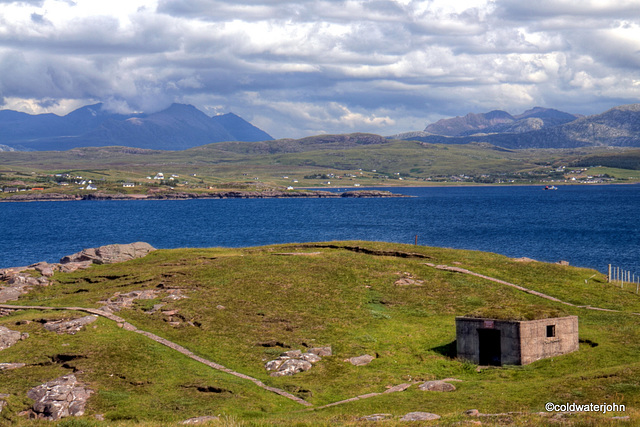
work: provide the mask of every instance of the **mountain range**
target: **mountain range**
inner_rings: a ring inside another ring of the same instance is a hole
[[[439,135],[454,136],[467,136],[479,133],[521,133],[538,130],[563,124],[576,120],[579,116],[552,109],[536,107],[519,115],[513,116],[505,111],[495,110],[488,113],[478,114],[470,113],[465,116],[441,120],[426,127],[425,132]]]
[[[191,105],[175,104],[164,110],[153,114],[119,114],[108,112],[100,103],[80,108],[64,116],[49,114],[34,115],[8,110],[0,110],[0,151],[62,151],[80,147],[122,146],[161,150],[182,150],[212,143],[233,141],[250,142],[273,141],[271,136],[233,113],[210,117]],[[615,107],[603,113],[590,116],[572,114],[549,108],[536,107],[516,116],[500,110],[478,114],[470,113],[465,116],[443,119],[429,125],[422,131],[402,133],[386,138],[445,144],[487,143],[509,149],[599,147],[615,146],[640,147],[640,103]],[[291,140],[286,139],[277,143],[287,145]]]
[[[482,142],[505,148],[515,149],[538,148],[562,148],[620,146],[640,147],[640,104],[631,104],[615,107],[603,113],[590,116],[580,116],[552,109],[537,107],[515,116],[503,111],[497,110],[482,114],[469,114],[465,116],[440,120],[427,126],[424,131],[403,133],[389,137],[395,139],[414,140],[431,143],[462,144],[473,142]]]
[[[32,115],[10,110],[0,110],[0,151],[12,149],[30,151],[58,151],[81,147],[120,146],[166,150],[182,150],[210,143],[226,141],[258,141],[273,140],[271,136],[240,117],[232,113],[210,117],[191,105],[175,104],[164,110],[153,114],[118,114],[107,111],[101,103],[80,108],[64,116],[49,114]]]

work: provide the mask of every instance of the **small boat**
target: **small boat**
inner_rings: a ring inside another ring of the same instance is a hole
[[[557,190],[558,188],[552,185],[553,186],[545,186],[544,190]]]

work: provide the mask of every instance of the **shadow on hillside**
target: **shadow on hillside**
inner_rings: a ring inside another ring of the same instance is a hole
[[[449,358],[455,358],[457,355],[457,340],[455,340],[450,343],[440,346],[432,348],[430,350]]]

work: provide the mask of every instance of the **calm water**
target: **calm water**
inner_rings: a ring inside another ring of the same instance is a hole
[[[391,190],[417,197],[402,199],[305,199],[149,201],[104,201],[0,203],[0,267],[24,265],[40,261],[56,262],[63,256],[85,248],[114,243],[145,241],[158,248],[199,247],[238,247],[293,242],[341,240],[367,240],[412,243],[417,233],[419,244],[496,252],[513,257],[528,257],[544,261],[566,260],[575,265],[595,268],[605,272],[608,262],[640,274],[640,185],[614,186],[565,186],[556,191],[544,191],[540,186],[512,187],[403,188]]]

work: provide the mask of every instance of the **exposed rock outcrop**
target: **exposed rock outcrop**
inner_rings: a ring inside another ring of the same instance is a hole
[[[0,363],[0,371],[7,370],[17,369],[26,366],[26,364],[22,363]]]
[[[17,331],[11,330],[3,326],[0,326],[0,350],[6,349],[12,346],[21,340],[28,338],[28,334],[24,334]]]
[[[366,354],[364,355],[350,358],[346,360],[350,363],[355,366],[363,366],[368,364],[375,359],[375,356],[374,356]]]
[[[36,387],[28,391],[27,396],[35,401],[29,414],[30,417],[51,420],[57,420],[64,417],[73,416],[80,416],[84,414],[85,406],[88,399],[93,392],[82,385],[72,373]]]
[[[159,294],[159,290],[142,290],[138,291],[133,291],[123,294],[117,293],[112,297],[105,301],[99,301],[99,303],[104,304],[103,311],[112,312],[116,312],[133,306],[135,300],[147,300],[156,298]]]
[[[412,274],[408,272],[403,272],[405,273],[397,273],[402,276],[402,277],[393,283],[397,286],[422,286],[424,285],[424,281],[420,279],[415,278]]]
[[[321,357],[330,356],[332,356],[332,347],[330,346],[326,346],[322,347],[319,347],[311,348],[306,352],[315,354]]]
[[[274,377],[292,375],[309,370],[313,365],[321,360],[321,356],[317,353],[327,356],[332,355],[331,347],[321,347],[319,348],[314,348],[304,353],[299,350],[293,350],[282,353],[277,359],[269,361],[265,365],[265,369],[268,371],[273,371],[270,375]]]
[[[44,324],[44,328],[50,331],[55,332],[58,334],[69,334],[73,335],[80,331],[83,327],[96,321],[98,316],[94,315],[90,315],[79,318],[70,320],[61,320],[48,322]]]
[[[26,267],[19,267],[0,270],[0,280],[6,282],[6,286],[0,287],[0,303],[18,300],[22,294],[27,294],[33,287],[42,286],[49,286],[51,283],[50,278],[55,272],[59,271],[67,273],[82,269],[88,268],[92,263],[90,260],[83,262],[74,262],[63,265],[59,264],[50,264],[45,262],[39,263]],[[41,276],[35,278],[34,271],[40,272]]]
[[[391,414],[371,414],[373,415],[369,415],[359,418],[359,420],[364,421],[383,421],[391,418],[394,416]]]
[[[202,416],[200,417],[196,417],[188,419],[180,423],[180,424],[185,425],[194,425],[203,424],[220,419],[216,416]]]
[[[386,390],[383,392],[388,394],[389,393],[400,392],[404,391],[410,387],[411,387],[411,384],[409,383],[405,383],[390,387]]]
[[[6,286],[0,287],[0,303],[17,300],[22,295],[27,293],[32,288],[36,286],[46,286],[50,283],[47,278],[43,276],[38,278],[34,277],[28,272],[16,271],[18,269],[8,269],[2,271],[2,276],[6,282]]]
[[[10,396],[11,395],[5,394],[0,394],[0,414],[4,408],[7,404],[6,400],[4,400]]]
[[[439,380],[433,381],[428,381],[420,385],[419,389],[423,391],[429,391],[446,392],[455,391],[456,387],[450,383]]]
[[[115,244],[103,246],[96,248],[88,248],[74,254],[63,257],[59,263],[63,264],[90,261],[95,264],[109,264],[122,262],[143,257],[156,249],[147,243],[141,242],[126,244]]]
[[[423,412],[412,412],[407,414],[400,419],[400,421],[423,421],[436,420],[441,418],[439,415],[431,413]]]
[[[122,294],[121,293],[117,293],[107,300],[98,302],[105,305],[101,310],[112,313],[133,307],[135,300],[149,300],[159,298],[162,293],[166,294],[162,299],[163,301],[168,302],[176,301],[187,298],[182,289],[170,289],[164,290],[151,289],[147,290],[137,290]],[[153,313],[161,309],[166,304],[157,304],[147,313]],[[177,310],[171,310],[167,311],[163,311],[163,314],[170,316],[177,314]]]
[[[291,375],[311,369],[312,365],[310,362],[301,359],[283,358],[278,358],[278,359],[268,362],[265,366],[268,371],[276,371],[270,374],[270,375],[274,377],[282,376]]]

